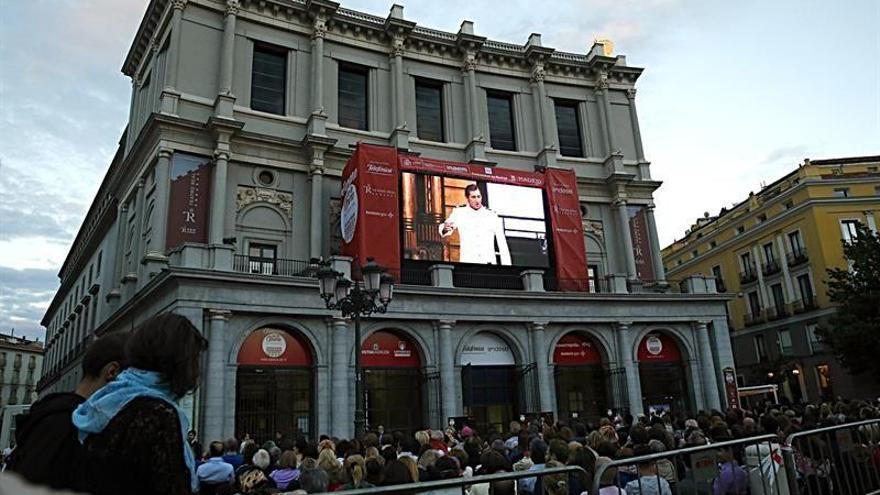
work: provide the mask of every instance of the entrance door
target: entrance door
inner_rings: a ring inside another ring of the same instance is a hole
[[[285,329],[265,327],[251,333],[243,343],[239,351],[235,401],[236,405],[235,432],[240,438],[246,433],[259,442],[274,439],[277,432],[289,437],[303,436],[310,437],[314,434],[313,411],[315,407],[314,396],[314,378],[311,352],[306,343]]]
[[[516,412],[515,405],[519,404],[517,387],[519,372],[514,366],[465,366],[462,371],[465,413],[471,417],[478,432],[485,438],[491,428],[500,433],[506,430],[507,426],[515,417]]]
[[[361,349],[361,361],[364,369],[365,383],[367,423],[368,428],[374,429],[381,425],[387,431],[400,431],[411,433],[426,428],[423,392],[424,379],[422,375],[420,354],[415,343],[403,333],[395,330],[381,330],[372,333],[364,342]]]
[[[690,406],[690,382],[687,376],[688,367],[682,358],[682,354],[676,342],[668,334],[657,332],[646,335],[639,345],[637,353],[642,394],[643,398],[643,407],[645,411],[655,410],[688,411]]]
[[[586,420],[596,420],[605,413],[610,402],[608,396],[608,376],[602,365],[602,358],[597,345],[589,335],[579,332],[571,332],[561,337],[554,348],[553,361],[555,368],[557,407],[560,418],[568,418]]]

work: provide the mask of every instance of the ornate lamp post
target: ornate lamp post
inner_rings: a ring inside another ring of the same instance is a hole
[[[355,361],[356,385],[355,390],[356,400],[354,425],[356,438],[362,438],[365,433],[366,420],[365,413],[365,398],[361,365],[361,342],[360,319],[375,313],[385,313],[393,295],[393,278],[384,271],[371,257],[361,270],[363,277],[363,282],[354,282],[344,277],[343,274],[332,269],[329,263],[322,263],[316,275],[319,280],[320,295],[324,300],[327,308],[331,310],[339,310],[343,317],[353,318],[355,325]]]

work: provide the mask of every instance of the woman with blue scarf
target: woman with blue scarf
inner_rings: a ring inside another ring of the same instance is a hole
[[[194,457],[186,437],[189,428],[185,414],[178,406],[178,401],[197,386],[200,373],[200,356],[207,346],[207,342],[190,322],[182,316],[168,313],[153,317],[136,329],[126,345],[126,354],[129,367],[113,381],[95,393],[73,412],[73,421],[86,450],[88,477],[91,481],[90,492],[99,495],[122,494],[151,495],[155,494],[188,495],[199,490]]]

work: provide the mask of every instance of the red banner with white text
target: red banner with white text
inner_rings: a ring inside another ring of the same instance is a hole
[[[529,187],[544,187],[546,178],[540,173],[495,167],[442,160],[407,154],[400,154],[399,165],[401,170],[416,172],[432,175],[437,175],[467,179],[478,181],[501,183]]]
[[[552,232],[552,238],[556,263],[556,274],[559,290],[570,291],[588,291],[586,255],[582,220],[575,171],[552,168],[548,168],[545,173],[545,190],[547,194]]]
[[[342,253],[355,259],[355,264],[363,266],[370,257],[399,281],[401,257],[399,235],[399,172],[397,164],[397,152],[395,148],[360,143],[343,170],[342,201],[340,224],[343,238]]]

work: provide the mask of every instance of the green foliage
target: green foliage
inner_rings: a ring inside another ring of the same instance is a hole
[[[852,373],[868,373],[880,381],[880,236],[874,234],[865,226],[859,223],[856,239],[850,244],[844,243],[844,255],[849,264],[850,270],[836,268],[827,270],[827,280],[828,294],[834,304],[838,305],[837,311],[830,317],[827,325],[817,329],[817,333],[822,341],[828,345],[840,363]]]

